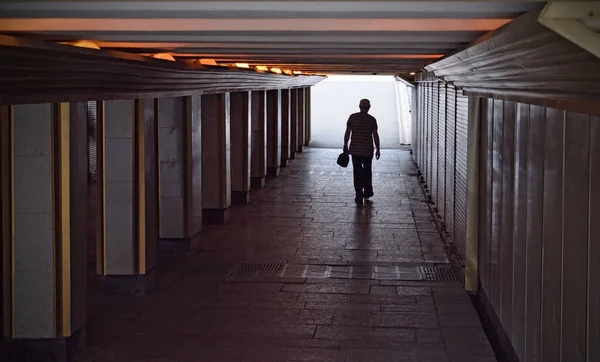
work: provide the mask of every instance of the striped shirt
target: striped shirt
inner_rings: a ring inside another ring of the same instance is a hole
[[[369,157],[373,156],[374,147],[373,138],[373,132],[378,129],[377,122],[375,118],[367,113],[358,112],[351,115],[350,116],[347,123],[347,127],[351,130],[351,139],[349,149],[349,153],[352,155]]]

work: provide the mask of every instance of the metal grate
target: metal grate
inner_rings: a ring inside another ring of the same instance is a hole
[[[239,273],[260,272],[278,272],[282,270],[285,264],[238,264],[233,270],[230,275],[234,275]]]
[[[419,270],[424,280],[439,281],[462,281],[463,277],[461,272],[459,268],[453,267],[426,267],[420,266]]]
[[[97,106],[97,101],[86,101],[87,118],[87,122],[88,130],[87,128],[88,142],[88,175],[90,179],[94,178],[97,173]]]

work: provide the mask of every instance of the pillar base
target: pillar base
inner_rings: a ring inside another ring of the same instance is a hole
[[[256,189],[260,189],[264,188],[265,184],[265,178],[264,176],[262,177],[251,177],[251,188]]]
[[[304,144],[304,146],[309,146],[309,141],[306,141]]]
[[[288,164],[288,160],[286,159],[282,159],[281,162],[281,167],[287,167]]]
[[[231,198],[232,204],[237,205],[244,205],[249,204],[250,200],[250,191],[232,191],[231,194]]]
[[[229,219],[229,208],[225,209],[203,209],[202,215],[203,217],[203,222],[207,224],[225,224]]]
[[[303,146],[298,146],[297,152],[300,153],[304,152],[303,151]]]
[[[86,341],[86,326],[85,324],[69,337],[52,339],[15,339],[3,338],[3,350],[2,361],[11,362],[29,361],[52,362],[69,362],[73,360],[75,355],[81,352],[85,349]]]
[[[280,167],[268,167],[267,170],[267,177],[270,178],[274,178],[278,176],[279,176],[280,171]]]
[[[101,286],[102,294],[107,295],[130,295],[141,296],[145,295],[150,291],[154,284],[155,275],[154,274],[154,269],[150,269],[145,275],[110,275],[101,277]]]
[[[296,159],[296,155],[295,152],[292,152],[290,155],[289,159],[291,160]]]
[[[196,236],[185,238],[162,238],[158,240],[158,255],[162,257],[169,256],[178,256],[189,255],[193,254],[199,250],[200,242],[200,234],[194,235]]]

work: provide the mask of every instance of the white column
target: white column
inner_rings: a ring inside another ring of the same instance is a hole
[[[159,252],[164,255],[183,254],[196,251],[199,244],[199,233],[202,227],[202,217],[201,162],[193,162],[193,153],[198,160],[201,154],[200,96],[193,97],[181,97],[158,99],[160,173],[160,229]]]
[[[281,160],[281,90],[267,90],[267,164],[268,162],[267,173],[269,177],[275,177],[279,175]]]
[[[298,95],[298,89],[292,89],[290,92],[290,145],[290,159],[295,159],[295,155],[298,149]]]
[[[61,359],[85,343],[85,319],[87,256],[87,131],[85,113],[82,103],[61,103],[9,106],[0,107],[2,171],[2,237],[3,291],[2,295],[3,317],[3,334],[5,338],[6,354],[10,359],[18,352],[21,358],[34,359],[42,353],[51,353]]]
[[[233,204],[248,204],[250,199],[251,177],[251,135],[250,120],[251,92],[235,92],[230,94],[231,149],[231,196]]]
[[[305,115],[306,111],[305,106],[305,88],[298,88],[297,92],[298,94],[298,101],[297,106],[298,114],[297,127],[298,131],[297,142],[297,152],[303,152],[303,148],[305,141]]]
[[[228,221],[231,202],[231,177],[230,154],[230,93],[202,95],[201,117],[202,131],[202,183],[203,205],[203,221],[210,223],[224,223]]]
[[[289,89],[282,90],[281,103],[281,166],[285,168],[290,157],[291,128],[291,90]]]
[[[311,107],[311,87],[305,87],[305,116],[304,139],[304,146],[308,146],[310,142],[311,138],[311,114],[312,116]]]
[[[154,142],[146,136],[145,100],[105,101],[100,109],[98,127],[100,131],[100,156],[102,160],[99,169],[102,202],[100,206],[102,218],[98,239],[101,244],[98,255],[98,271],[102,276],[103,292],[107,294],[144,294],[152,287],[154,276],[154,262],[147,259],[148,250],[147,235],[149,223],[158,222],[147,217],[146,197],[148,192],[146,174],[146,142]]]
[[[251,159],[251,186],[256,189],[263,188],[265,183],[265,179],[267,172],[267,153],[266,130],[266,91],[252,91],[251,112],[251,126],[252,124],[251,146],[252,152]]]

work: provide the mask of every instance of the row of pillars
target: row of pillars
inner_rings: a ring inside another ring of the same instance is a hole
[[[98,167],[95,227],[89,228],[88,221],[89,184],[88,179],[89,138],[85,102],[0,106],[2,230],[2,321],[5,353],[22,354],[28,358],[55,356],[55,360],[68,360],[70,350],[80,348],[85,338],[88,262],[88,237],[96,238],[96,271],[101,277],[104,294],[145,294],[153,285],[157,255],[190,252],[198,247],[203,223],[227,223],[231,204],[249,204],[251,189],[264,187],[267,178],[276,176],[310,141],[310,88],[298,88],[202,95],[171,98],[104,101],[97,102],[96,154]],[[89,230],[96,230],[96,235],[88,235]]]

